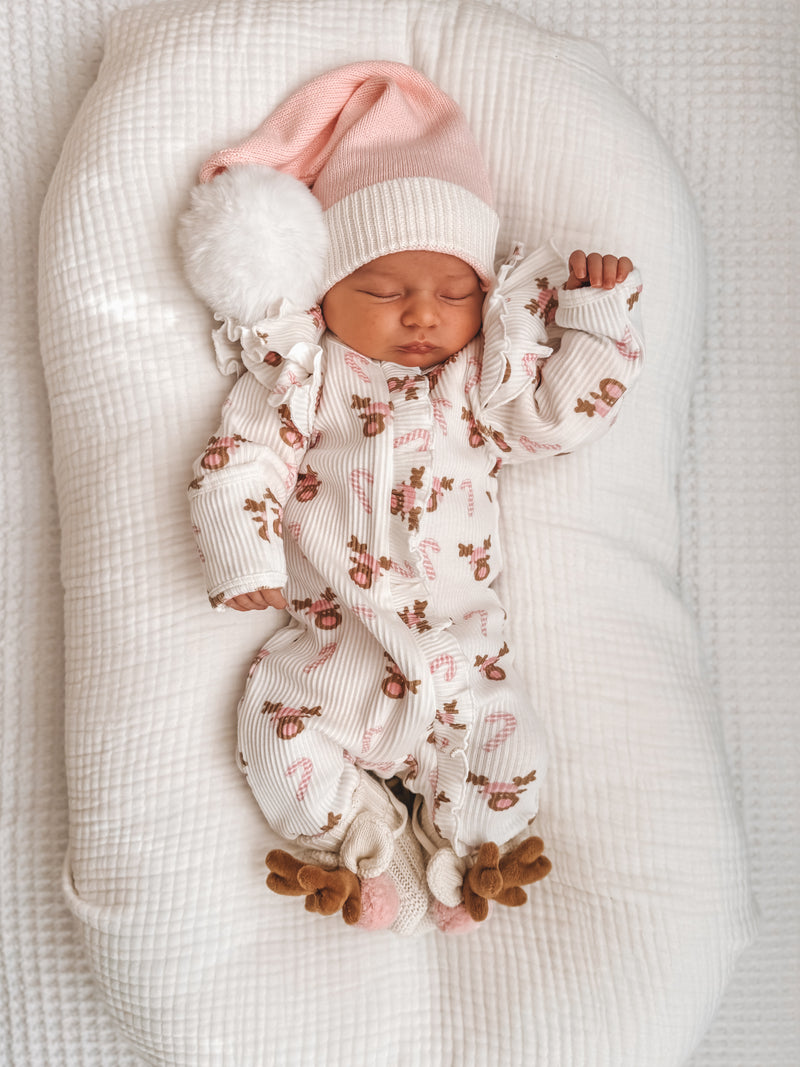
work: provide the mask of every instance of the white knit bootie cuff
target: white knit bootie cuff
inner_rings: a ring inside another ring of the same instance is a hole
[[[370,813],[362,812],[353,819],[339,853],[340,864],[356,874],[360,878],[374,878],[384,872],[391,861],[395,845],[395,835],[392,828],[385,819]]]
[[[435,898],[443,904],[452,908],[457,907],[463,900],[462,887],[467,868],[467,860],[456,856],[452,849],[447,847],[438,849],[428,862],[426,873],[428,887]]]

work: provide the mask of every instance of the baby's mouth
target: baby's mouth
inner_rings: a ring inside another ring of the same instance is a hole
[[[411,354],[418,355],[423,355],[432,351],[437,347],[434,344],[422,341],[418,341],[405,345],[399,346],[401,351]]]

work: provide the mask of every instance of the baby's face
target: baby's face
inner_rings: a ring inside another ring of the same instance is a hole
[[[332,287],[323,299],[322,308],[327,326],[341,341],[364,356],[405,366],[426,369],[440,363],[464,347],[480,330],[484,293],[474,269],[456,257],[431,251],[404,251],[379,258],[365,265]]]

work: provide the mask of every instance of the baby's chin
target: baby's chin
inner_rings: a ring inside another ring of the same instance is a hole
[[[436,348],[426,352],[408,351],[401,348],[378,354],[372,357],[382,362],[388,362],[411,369],[428,370],[443,363],[455,353],[445,349]]]

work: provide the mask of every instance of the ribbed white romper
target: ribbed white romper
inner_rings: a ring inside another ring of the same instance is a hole
[[[612,420],[608,414],[639,373],[642,347],[633,309],[641,286],[637,271],[613,290],[556,291],[565,269],[549,247],[504,267],[485,308],[483,333],[450,360],[426,372],[362,357],[329,334],[284,348],[281,356],[272,347],[268,319],[243,337],[246,372],[226,400],[220,428],[196,464],[189,499],[212,604],[257,587],[281,587],[289,605],[290,622],[267,642],[253,663],[239,710],[240,765],[269,824],[287,840],[310,839],[320,849],[334,848],[335,830],[350,821],[353,793],[362,774],[399,778],[422,799],[440,837],[463,857],[488,840],[503,844],[525,829],[535,815],[547,757],[529,697],[519,680],[504,631],[505,612],[491,585],[503,566],[498,536],[497,476],[501,465],[568,452],[603,433]],[[544,347],[554,313],[560,345]]]

